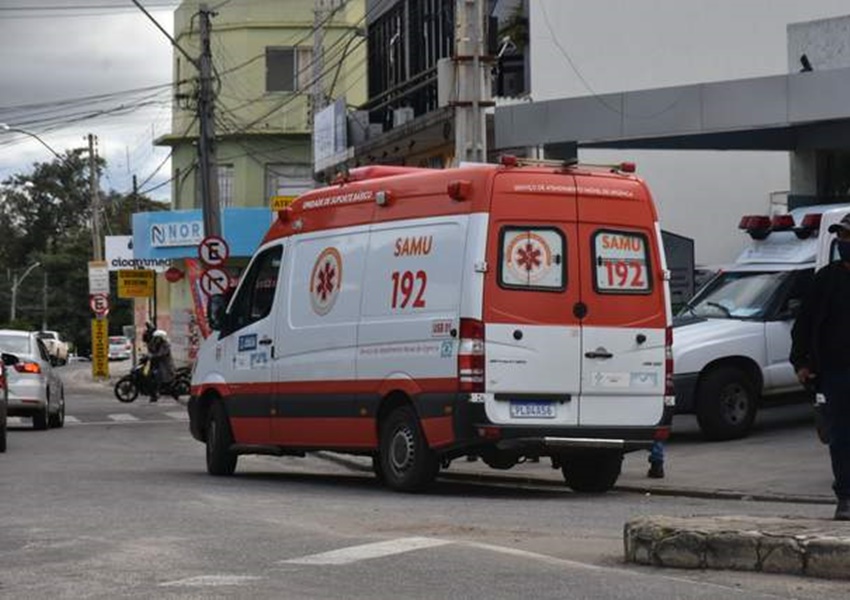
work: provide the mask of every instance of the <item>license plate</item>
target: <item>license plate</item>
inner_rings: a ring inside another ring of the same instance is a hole
[[[510,416],[513,418],[556,418],[556,404],[553,402],[539,401],[511,401],[510,406]]]

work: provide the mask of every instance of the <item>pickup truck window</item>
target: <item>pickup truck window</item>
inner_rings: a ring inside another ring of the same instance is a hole
[[[770,310],[776,305],[777,297],[781,290],[786,289],[785,283],[795,274],[791,271],[786,272],[723,272],[710,282],[681,312],[680,316],[694,316],[707,318],[756,319],[765,318]]]

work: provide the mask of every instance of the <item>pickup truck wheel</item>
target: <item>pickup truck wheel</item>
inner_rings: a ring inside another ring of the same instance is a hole
[[[228,419],[223,406],[220,402],[215,402],[209,412],[206,428],[206,458],[207,470],[209,474],[219,476],[228,476],[234,473],[237,465],[238,455],[230,449],[233,439]]]
[[[697,391],[697,420],[703,435],[710,440],[729,440],[745,437],[751,429],[757,410],[757,399],[756,386],[746,374],[739,369],[731,367],[722,367],[708,373],[701,382]]]
[[[603,493],[609,491],[615,484],[621,472],[623,453],[618,451],[603,450],[602,451],[571,453],[561,456],[561,469],[567,486],[579,493]]]
[[[380,472],[383,476],[383,482],[393,490],[410,492],[422,490],[434,480],[439,470],[439,461],[428,445],[416,414],[410,406],[403,406],[393,410],[383,422],[381,427],[379,449]]]

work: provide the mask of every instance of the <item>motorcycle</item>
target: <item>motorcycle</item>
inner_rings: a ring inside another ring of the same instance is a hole
[[[127,374],[119,379],[114,386],[114,394],[121,403],[131,403],[141,394],[151,396],[157,383],[151,371],[150,363],[147,357],[142,357],[138,365]],[[175,370],[174,378],[170,381],[160,385],[158,392],[162,395],[171,395],[176,401],[181,396],[186,396],[190,395],[191,367],[181,367]]]

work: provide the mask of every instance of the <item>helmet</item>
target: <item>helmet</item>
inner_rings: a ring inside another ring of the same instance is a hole
[[[167,341],[168,337],[166,332],[164,330],[158,329],[152,333],[152,337],[155,338],[159,338],[163,339]]]

